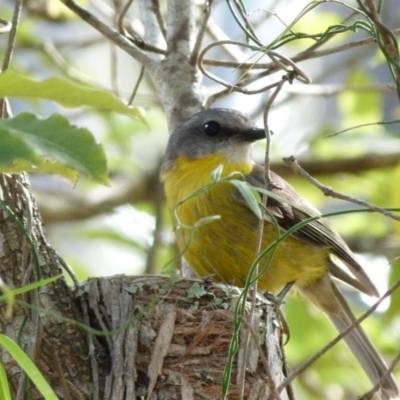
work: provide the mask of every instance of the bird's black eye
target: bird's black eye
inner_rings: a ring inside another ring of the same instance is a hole
[[[221,130],[221,127],[219,123],[215,121],[210,121],[206,123],[205,122],[204,129],[205,133],[209,136],[215,136],[219,134]]]

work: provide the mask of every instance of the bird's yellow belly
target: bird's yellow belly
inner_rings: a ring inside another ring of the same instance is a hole
[[[184,257],[194,271],[199,276],[210,276],[213,280],[241,287],[245,285],[250,269],[254,262],[256,253],[259,221],[249,208],[237,200],[234,196],[234,186],[228,182],[220,183],[204,192],[186,201],[176,208],[178,203],[196,190],[193,186],[193,181],[187,180],[186,185],[178,182],[169,176],[166,182],[175,182],[178,186],[174,188],[166,188],[168,206],[173,220],[176,225],[176,214],[180,223],[187,226],[174,229],[178,245]],[[289,237],[280,243],[275,249],[268,252],[261,260],[258,267],[259,273],[263,271],[258,281],[258,291],[265,292],[277,293],[288,283],[294,281],[300,287],[307,286],[314,282],[326,272],[328,251],[324,248],[311,245],[305,242]],[[263,231],[262,250],[268,248],[276,239],[277,232],[273,224],[266,222]],[[194,228],[195,224],[202,218],[214,216],[218,214],[221,218]],[[176,195],[168,197],[168,192]],[[177,176],[182,177],[181,173]]]
[[[234,222],[229,214],[235,210],[231,208],[227,214],[223,209],[214,208],[212,213],[202,216],[220,215],[222,218],[197,228],[194,232],[182,228],[175,233],[180,250],[186,249],[183,256],[198,276],[211,276],[213,280],[241,287],[245,285],[251,267],[256,257],[258,229],[258,221],[244,205],[235,211],[237,216],[241,214],[247,217],[247,222],[236,217]],[[322,248],[312,246],[290,237],[283,241],[273,250],[268,251],[262,259],[258,266],[258,273],[263,272],[258,281],[258,289],[262,292],[278,293],[286,284],[293,281],[300,286],[308,286],[324,274],[327,254]],[[261,249],[265,251],[276,239],[275,227],[270,223],[265,224]],[[193,226],[200,218],[192,215],[185,221]]]

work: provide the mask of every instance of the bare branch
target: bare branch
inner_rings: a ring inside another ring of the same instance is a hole
[[[321,190],[324,194],[324,195],[339,199],[350,202],[380,213],[390,218],[400,221],[400,216],[396,215],[391,212],[359,199],[354,198],[340,193],[335,191],[330,187],[324,186],[309,174],[297,163],[296,159],[293,156],[288,158],[284,158],[284,162],[286,163],[302,176],[315,186]]]
[[[164,37],[160,28],[160,22],[157,18],[157,15],[154,11],[154,3],[147,0],[139,0],[139,4],[141,15],[141,21],[145,29],[144,41],[149,44],[156,47],[161,48],[165,48],[165,42]]]
[[[9,67],[14,49],[16,34],[21,14],[23,1],[22,0],[18,0],[15,4],[12,22],[10,32],[8,38],[7,47],[6,49],[2,67],[2,72],[6,71]],[[7,29],[7,26],[2,29]]]
[[[400,57],[399,53],[398,44],[393,32],[387,27],[383,24],[379,13],[375,6],[374,2],[371,0],[364,0],[365,6],[363,7],[366,12],[368,16],[372,21],[374,25],[378,35],[379,42],[380,47],[386,58],[393,76],[394,81],[396,82],[399,99],[400,97]]]
[[[115,44],[145,66],[146,68],[150,68],[152,64],[152,59],[148,55],[148,54],[132,44],[132,42],[115,30],[111,28],[92,14],[78,4],[73,0],[61,0],[63,4],[64,4],[81,18]]]
[[[195,37],[195,6],[194,2],[177,0],[170,0],[168,3],[167,26],[167,44],[169,53],[176,52],[188,56],[191,52]]]
[[[313,176],[320,175],[328,175],[344,173],[350,173],[355,174],[382,168],[390,168],[399,164],[400,154],[397,150],[397,152],[378,154],[369,154],[361,156],[349,158],[340,158],[325,160],[312,158],[300,160],[301,164],[306,171]],[[284,164],[280,162],[276,162],[271,165],[271,169],[276,173],[287,178],[288,177],[297,175],[293,169],[289,168]]]
[[[14,11],[8,38],[7,45],[4,57],[2,68],[2,72],[6,71],[9,67],[14,49],[16,35],[21,13],[22,7],[22,0],[18,0],[15,4]],[[0,100],[0,115],[2,118],[11,117],[12,112],[7,99],[5,98]],[[3,31],[8,31],[8,26],[7,24],[3,27]]]
[[[151,9],[155,16],[157,20],[159,27],[164,39],[166,39],[166,30],[163,18],[162,19],[161,9],[160,5],[159,0],[151,0]]]
[[[371,92],[371,93],[375,92],[387,94],[396,94],[396,90],[394,86],[388,83],[386,84],[371,84],[361,85],[339,84],[313,84],[305,86],[295,85],[297,86],[288,86],[283,90],[287,93],[298,95],[315,96],[319,96],[326,97],[336,95],[347,91],[358,93]]]
[[[201,46],[208,23],[213,3],[213,0],[205,0],[203,7],[203,14],[196,40],[190,59],[190,63],[191,65],[195,65],[197,63],[200,47]]]
[[[40,210],[45,223],[53,223],[67,221],[73,221],[86,219],[98,215],[109,212],[114,208],[120,205],[140,201],[151,199],[154,192],[154,187],[158,184],[158,172],[151,176],[132,176],[129,181],[125,179],[119,182],[113,182],[113,188],[102,188],[84,197],[76,196],[66,193],[60,196],[55,199],[53,195],[42,192],[36,192],[35,195],[40,205]]]
[[[202,64],[208,65],[228,67],[246,69],[250,68],[257,69],[262,69],[266,70],[258,74],[255,74],[241,81],[238,85],[240,87],[246,86],[260,79],[260,78],[268,76],[277,71],[278,67],[272,63],[258,63],[254,66],[253,63],[241,63],[216,60],[204,59]],[[303,61],[322,57],[344,51],[368,45],[376,44],[376,38],[368,38],[329,48],[331,49],[309,52],[308,50],[292,57],[291,60],[296,63]],[[211,104],[218,99],[225,96],[230,93],[230,89],[226,88],[215,94],[209,98],[209,103]],[[400,29],[392,31],[396,35],[400,35]]]
[[[260,47],[240,42],[229,40],[223,40],[225,41],[211,43],[203,49],[199,56],[199,67],[204,75],[226,87],[231,91],[235,91],[248,95],[261,93],[273,88],[278,87],[280,84],[281,80],[253,90],[244,88],[240,81],[236,84],[231,84],[219,78],[204,68],[202,60],[207,51],[214,47],[222,45],[233,45],[246,48],[258,53],[264,54],[270,58],[277,69],[282,69],[288,73],[287,79],[291,81],[297,80],[308,85],[311,81],[310,78],[290,59],[274,51],[264,49]],[[208,104],[211,104],[212,96],[208,99]],[[249,71],[245,72],[251,72],[252,67],[249,67]],[[254,65],[258,62],[255,60]]]

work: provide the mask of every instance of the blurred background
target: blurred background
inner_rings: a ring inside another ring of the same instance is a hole
[[[40,80],[60,76],[92,87],[108,89],[128,104],[137,82],[140,82],[131,104],[142,108],[149,127],[129,117],[91,109],[68,110],[49,102],[11,99],[13,114],[29,110],[45,118],[55,112],[65,115],[76,125],[88,128],[104,147],[107,156],[111,183],[108,188],[82,177],[75,185],[57,176],[31,175],[31,181],[50,242],[75,272],[80,281],[92,276],[122,274],[177,274],[177,262],[170,263],[176,253],[172,231],[158,178],[158,171],[168,137],[167,123],[158,98],[157,89],[145,74],[141,80],[141,66],[64,7],[58,0],[26,0],[19,30],[12,68]],[[368,33],[355,23],[363,17],[351,9],[357,2],[307,2],[302,0],[264,1],[247,1],[247,12],[263,43],[270,44],[311,4],[318,4],[291,28],[299,34],[297,39],[282,45],[276,50],[286,57],[294,57],[316,45],[315,38],[332,26],[350,25],[354,28],[333,36],[315,51],[321,51],[347,45],[348,49],[300,62],[298,66],[313,80],[311,85],[296,82],[283,88],[270,113],[269,125],[273,133],[271,156],[273,168],[324,213],[359,208],[355,205],[327,197],[283,164],[282,157],[294,155],[309,173],[337,191],[385,207],[400,207],[400,156],[399,101],[386,60]],[[381,293],[400,278],[400,224],[377,213],[355,213],[329,218],[355,252]],[[357,380],[361,388],[368,389],[369,383],[360,372],[345,346],[338,345],[297,379],[299,399],[337,399],[346,397]],[[286,348],[290,366],[294,368],[336,335],[321,313],[295,295],[285,303],[285,312],[292,336]],[[400,341],[400,293],[395,294],[364,324],[373,341],[390,360],[398,350]],[[226,38],[245,42],[245,36],[230,12],[226,0],[214,3],[204,45]],[[213,106],[234,108],[247,113],[262,126],[262,111],[271,92],[250,96],[231,92],[217,96]],[[94,0],[84,5],[112,27],[116,25],[115,14],[124,5],[121,1]],[[246,61],[254,60],[254,54],[243,48],[229,46],[231,53],[218,47],[207,53],[206,58]],[[400,27],[400,8],[397,0],[384,2],[382,19],[387,27],[394,30]],[[137,4],[133,3],[127,14],[132,31],[141,36],[146,33]],[[208,71],[227,81],[235,83],[242,75],[237,69],[207,66]],[[365,311],[371,301],[344,287],[357,312]],[[203,89],[206,95],[218,93],[225,88],[208,78],[204,78]],[[281,77],[282,72],[255,81],[252,87],[258,88]],[[2,6],[2,17],[10,19],[14,1],[6,0]],[[254,159],[263,162],[265,145],[254,147]],[[0,36],[0,51],[4,52],[5,38]],[[160,1],[161,8],[165,12],[166,2]]]

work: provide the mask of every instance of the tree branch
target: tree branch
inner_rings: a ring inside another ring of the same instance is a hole
[[[73,0],[61,0],[62,3],[75,13],[81,18],[107,38],[142,64],[148,69],[151,65],[152,58],[148,56],[148,54],[132,44],[132,42],[115,30],[111,28],[92,14],[78,4]]]
[[[115,208],[124,204],[145,201],[153,198],[156,186],[159,185],[158,171],[151,175],[132,175],[129,180],[125,179],[112,183],[112,188],[106,188],[102,187],[83,197],[74,195],[71,193],[65,193],[61,196],[56,196],[52,193],[48,193],[41,191],[36,191],[35,194],[45,224],[58,223],[68,221],[74,221],[86,219],[110,212]]]
[[[156,13],[154,2],[147,0],[140,0],[139,4],[141,15],[141,21],[145,29],[145,33],[144,38],[145,42],[155,47],[161,48],[165,48],[165,42],[164,38],[160,29],[160,20],[157,18],[162,18],[159,14],[159,9]]]
[[[124,204],[148,201],[154,197],[155,185],[159,185],[158,178],[158,172],[154,172],[143,176],[133,175],[126,179],[122,179],[118,182],[112,182],[112,191],[108,188],[102,188],[86,195],[83,197],[74,195],[68,192],[63,193],[62,195],[35,189],[35,195],[45,224],[53,224],[68,221],[84,220],[99,215],[110,212],[116,207]],[[391,168],[397,165],[400,158],[400,152],[396,153],[377,155],[373,154],[345,159],[334,159],[330,160],[312,159],[300,160],[302,166],[313,176],[330,175],[345,173],[357,174],[376,169]],[[287,179],[298,175],[282,162],[271,162],[271,170]]]
[[[190,54],[194,43],[195,35],[195,9],[196,7],[193,2],[177,0],[168,0],[167,25],[167,41],[168,51],[172,53],[176,53],[184,54],[187,58]]]

